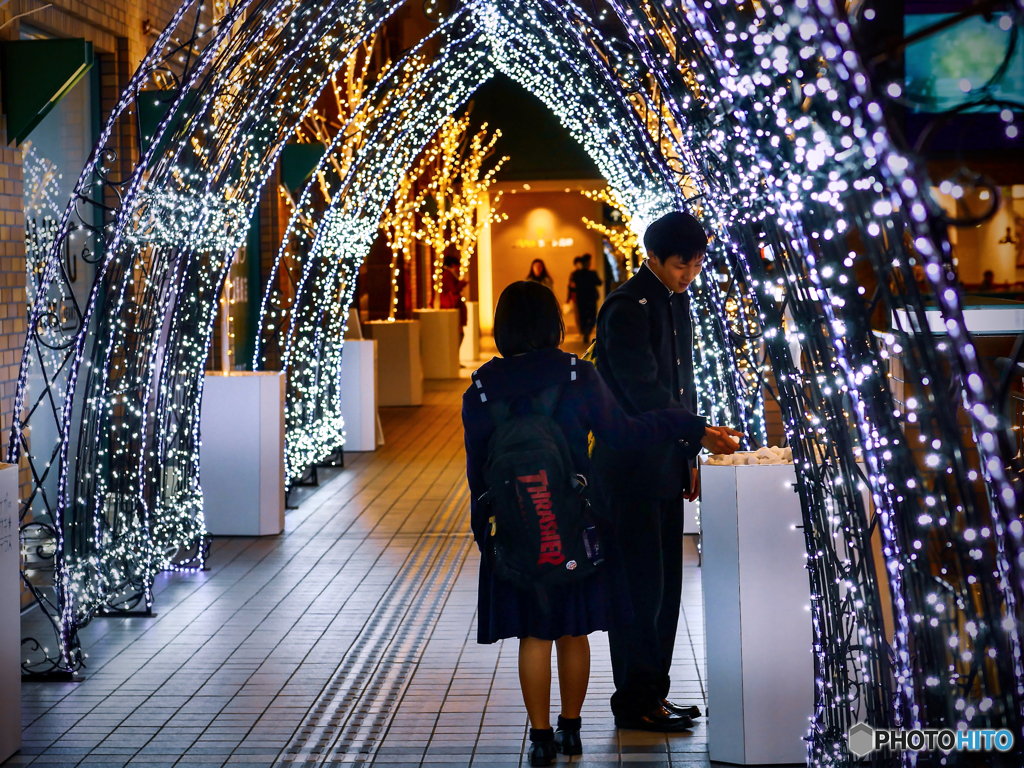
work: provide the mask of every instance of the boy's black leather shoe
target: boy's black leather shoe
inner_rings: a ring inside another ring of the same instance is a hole
[[[531,728],[530,733],[531,745],[529,751],[529,763],[531,767],[550,766],[556,761],[557,749],[553,730],[549,728],[542,730]]]
[[[674,714],[660,705],[643,716],[615,716],[615,726],[620,729],[670,733],[680,732],[692,729],[693,725],[692,719],[688,717]]]
[[[702,717],[701,710],[696,706],[687,706],[676,704],[666,699],[662,699],[662,706],[671,713],[693,719]]]
[[[570,756],[577,756],[583,754],[580,732],[581,724],[581,719],[577,718],[572,720],[558,716],[558,729],[555,733],[554,737],[558,752],[563,755]]]

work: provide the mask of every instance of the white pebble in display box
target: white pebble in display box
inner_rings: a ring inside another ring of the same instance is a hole
[[[712,466],[774,465],[792,463],[793,457],[791,448],[763,447],[753,452],[740,452],[730,455],[713,455],[707,458],[705,463]]]

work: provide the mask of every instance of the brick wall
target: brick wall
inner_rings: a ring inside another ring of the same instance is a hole
[[[25,229],[22,193],[22,151],[8,147],[6,137],[6,120],[0,116],[0,208],[0,438],[3,442],[4,454],[8,442],[26,324],[25,314],[26,300]]]
[[[34,11],[15,22],[4,30],[5,37],[18,37],[19,24],[27,24],[58,37],[81,37],[92,42],[98,52],[115,53],[120,41],[124,42],[130,68],[133,71],[159,32],[172,16],[180,4],[166,0],[54,0],[51,7],[40,10],[47,3],[36,0],[12,0],[0,11],[0,25],[19,13]],[[143,31],[145,21],[149,22],[149,33]]]

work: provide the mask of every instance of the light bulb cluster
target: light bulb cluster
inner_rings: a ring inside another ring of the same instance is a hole
[[[632,47],[602,36],[575,5],[547,0],[470,0],[346,108],[347,128],[337,132],[294,210],[263,300],[254,368],[276,354],[287,373],[287,471],[289,484],[341,444],[340,371],[346,323],[358,268],[375,239],[385,210],[439,129],[492,74],[502,72],[539,97],[594,160],[638,239],[650,221],[678,206],[690,208],[713,234],[708,267],[694,293],[698,391],[703,410],[717,422],[743,425],[751,441],[765,440],[763,381],[769,360],[804,511],[816,673],[815,712],[809,735],[809,759],[817,765],[848,764],[844,733],[862,716],[879,726],[1008,727],[1024,741],[1024,684],[1019,633],[1024,567],[1020,464],[1004,418],[966,328],[944,222],[928,194],[930,179],[885,125],[885,107],[855,49],[850,22],[831,0],[727,2],[609,0]],[[130,123],[136,93],[156,77],[177,87],[173,103],[132,173],[114,183],[110,153],[98,151],[79,179],[78,197],[62,218],[33,305],[12,433],[13,461],[32,435],[33,496],[51,504],[59,664],[72,668],[81,662],[75,633],[96,609],[135,595],[148,602],[153,575],[161,568],[201,566],[203,530],[198,466],[200,397],[220,288],[281,147],[310,118],[319,95],[402,3],[277,1],[257,15],[242,2],[193,39],[204,11],[187,2],[158,41],[101,135],[101,147]],[[41,331],[50,305],[61,296],[57,258],[95,173],[121,203],[106,213],[104,256],[79,328],[70,340]],[[928,291],[943,314],[947,335],[939,342],[923,314]],[[28,387],[31,370],[43,371],[58,389]],[[895,626],[891,649],[882,604],[891,604]],[[57,391],[51,426],[40,403]],[[973,433],[961,434],[956,391]],[[875,569],[872,536],[878,536],[882,568]],[[891,383],[899,375],[908,386],[901,395]],[[898,308],[911,325],[893,321]]]
[[[833,2],[762,2],[748,8],[685,1],[680,3],[613,2],[676,122],[685,169],[701,191],[699,209],[716,232],[715,269],[736,279],[754,299],[796,463],[807,537],[818,698],[808,744],[813,764],[846,764],[845,732],[857,720],[908,727],[1007,727],[1021,735],[1020,596],[1020,462],[965,327],[944,222],[928,195],[929,179],[891,134],[854,46],[850,24]],[[923,290],[932,292],[943,314],[949,339],[940,343],[926,328]],[[957,406],[946,394],[957,381],[974,435],[959,432]],[[870,536],[878,529],[888,584],[876,578]],[[896,627],[891,662],[881,604],[892,605]],[[889,378],[899,367],[909,392],[898,398]],[[909,314],[911,327],[891,327],[896,308]],[[869,490],[873,516],[860,494]]]
[[[150,603],[152,578],[160,569],[202,567],[206,544],[199,476],[200,402],[205,363],[211,345],[217,300],[231,261],[244,239],[245,227],[287,137],[311,110],[324,86],[343,63],[337,55],[373,33],[399,2],[344,2],[315,7],[291,0],[278,0],[254,15],[243,1],[213,20],[203,3],[185,2],[151,49],[116,106],[61,218],[39,282],[21,369],[9,455],[11,462],[24,458],[33,479],[22,513],[32,512],[34,531],[47,541],[38,551],[53,553],[53,586],[36,599],[53,621],[57,644],[28,642],[42,657],[29,659],[26,668],[72,670],[83,663],[76,633],[97,610]],[[75,327],[54,333],[50,309],[66,297],[59,258],[73,232],[91,226],[103,237],[94,284]],[[111,142],[134,134],[139,102],[153,86],[166,89],[157,103],[167,107],[155,130],[148,131],[137,163],[119,157]]]
[[[268,342],[280,345],[282,369],[288,372],[288,415],[287,474],[290,484],[338,447],[342,426],[338,385],[345,326],[356,270],[372,244],[376,221],[389,222],[385,207],[411,175],[419,175],[415,157],[435,158],[444,169],[446,154],[455,157],[456,141],[445,138],[450,117],[497,68],[539,96],[586,148],[630,212],[637,231],[672,206],[673,195],[630,105],[622,103],[594,59],[580,54],[580,40],[563,15],[541,2],[497,3],[478,0],[444,21],[431,37],[443,41],[427,67],[422,60],[425,41],[380,78],[368,98],[384,105],[375,111],[341,185],[346,193],[326,202],[326,212],[315,213],[316,187],[310,183],[294,209],[286,241],[298,234],[301,245],[283,244],[275,270],[287,270],[295,290],[287,297],[280,289],[284,279],[272,279],[264,298],[258,363],[267,355]],[[490,146],[480,132],[471,141],[462,181],[471,180],[471,190],[460,189],[465,221],[441,227],[443,214],[420,215],[424,225],[412,233],[432,242],[438,270],[441,234],[445,243],[456,240],[465,267],[479,232],[478,206],[493,177],[493,169],[476,178]],[[636,137],[626,152],[614,151],[588,128],[594,125],[608,126],[607,135]],[[432,190],[432,180],[426,184],[427,195],[437,192],[443,201],[457,173],[448,170]],[[321,163],[322,168],[341,150],[336,140]],[[421,149],[440,132],[440,142],[433,151]],[[595,100],[587,83],[595,78],[601,83]],[[552,57],[537,55],[554,44],[561,46]],[[393,238],[403,250],[409,245]]]

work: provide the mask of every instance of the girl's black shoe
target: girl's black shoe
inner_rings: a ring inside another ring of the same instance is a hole
[[[529,760],[530,766],[551,766],[555,761],[557,751],[553,729],[536,729],[530,728],[530,735],[531,746],[529,752]]]
[[[558,752],[563,755],[570,756],[577,756],[583,754],[580,732],[581,724],[581,718],[569,719],[558,716],[558,729],[554,736]]]

